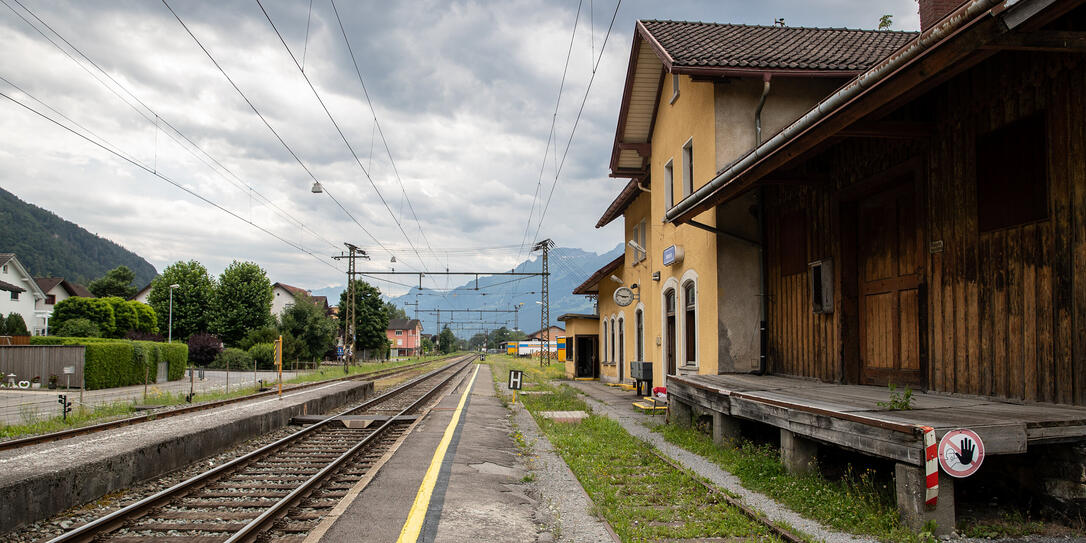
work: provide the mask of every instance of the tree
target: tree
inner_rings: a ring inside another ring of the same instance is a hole
[[[891,14],[885,14],[880,17],[878,26],[878,30],[887,30],[891,28],[893,23]]]
[[[286,308],[280,317],[279,324],[280,333],[284,336],[284,358],[290,353],[299,360],[308,361],[319,361],[335,345],[336,333],[336,324],[307,295],[296,295],[296,302]]]
[[[122,265],[109,271],[102,277],[91,281],[87,286],[90,291],[97,297],[101,298],[108,297],[119,297],[123,299],[129,298],[136,294],[138,288],[131,285],[135,278],[135,273],[126,266]]]
[[[387,349],[388,342],[386,332],[389,321],[389,317],[385,304],[381,299],[379,290],[364,281],[357,280],[353,281],[355,286],[356,336],[355,351],[370,350],[381,353],[381,349]],[[341,295],[339,306],[341,318],[339,322],[341,333],[345,329],[348,301],[347,289]]]
[[[273,296],[271,283],[263,269],[253,262],[242,262],[234,261],[220,276],[214,294],[214,314],[212,326],[219,336],[227,345],[236,346],[250,330],[261,328],[271,321],[271,308]]]
[[[51,327],[59,333],[65,322],[74,319],[85,319],[96,326],[102,336],[111,337],[116,328],[115,317],[113,307],[106,299],[77,297],[71,297],[56,303],[50,322]]]
[[[498,349],[501,343],[518,339],[514,336],[514,332],[510,330],[507,327],[503,326],[498,329],[490,333],[488,348],[491,349]],[[517,331],[520,335],[524,332]]]
[[[443,354],[451,353],[457,349],[457,339],[453,332],[446,325],[438,336],[438,347]]]
[[[29,331],[21,314],[11,311],[5,320],[5,335],[16,336],[24,336],[29,335]]]
[[[421,344],[423,353],[429,353],[433,352],[434,348],[434,344],[429,337],[425,337],[421,339]]]
[[[390,319],[404,319],[408,318],[405,310],[397,306],[391,302],[385,302],[385,309]]]
[[[477,350],[482,347],[487,343],[487,334],[481,332],[473,335],[468,342],[468,348],[472,350]]]
[[[223,351],[223,346],[221,340],[216,336],[212,334],[203,332],[191,335],[187,340],[189,356],[189,360],[195,364],[205,366],[213,362],[218,355]]]
[[[213,301],[214,283],[204,266],[196,260],[185,262],[179,261],[166,268],[161,275],[154,280],[148,298],[149,303],[154,310],[167,324],[165,332],[169,335],[168,327],[171,283],[179,286],[173,293],[173,335],[179,338],[187,338],[195,333],[208,331],[212,313],[210,309]]]
[[[4,314],[0,313],[0,336],[8,335],[6,331],[6,320],[3,315]]]

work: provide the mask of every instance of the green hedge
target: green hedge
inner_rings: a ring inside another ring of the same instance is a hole
[[[188,354],[188,346],[182,343],[167,344],[157,342],[99,338],[70,338],[51,336],[32,336],[31,345],[82,345],[86,347],[84,373],[85,386],[89,390],[143,384],[146,377],[151,383],[157,380],[158,362],[166,360],[168,369],[168,380],[182,379],[187,364]]]

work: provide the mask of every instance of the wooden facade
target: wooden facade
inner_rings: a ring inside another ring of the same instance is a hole
[[[928,137],[839,139],[810,156],[797,170],[814,182],[765,186],[769,347],[770,372],[855,384],[909,384],[929,390],[1028,401],[1086,405],[1086,57],[1064,53],[1001,52],[910,101],[891,115],[931,127]],[[807,262],[830,259],[834,277],[834,312],[813,313],[807,269],[795,265],[798,250]]]

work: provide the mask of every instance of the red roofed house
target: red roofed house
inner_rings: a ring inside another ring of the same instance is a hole
[[[401,357],[420,356],[422,351],[422,323],[416,319],[390,319],[386,334],[390,342],[390,354],[391,358]]]

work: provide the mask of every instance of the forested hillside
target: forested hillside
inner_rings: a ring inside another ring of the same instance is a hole
[[[120,265],[125,265],[135,273],[135,284],[141,286],[150,282],[157,274],[154,266],[136,254],[111,241],[93,234],[73,223],[59,217],[53,213],[23,201],[7,191],[0,189],[0,252],[15,253],[20,262],[36,277],[57,276],[85,284]]]

